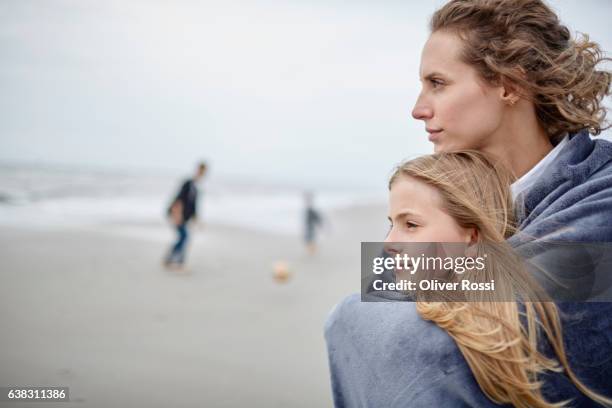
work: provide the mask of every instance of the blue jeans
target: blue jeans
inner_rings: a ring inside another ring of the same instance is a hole
[[[169,263],[184,263],[185,257],[185,248],[188,238],[188,231],[186,223],[184,223],[176,226],[177,233],[178,235],[176,243],[172,246],[171,250],[166,260]]]

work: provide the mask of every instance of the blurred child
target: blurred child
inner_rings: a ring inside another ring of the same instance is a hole
[[[317,230],[321,225],[323,220],[319,212],[314,208],[313,201],[313,192],[307,192],[304,194],[305,204],[305,223],[304,240],[309,254],[313,255],[316,251],[316,236]]]

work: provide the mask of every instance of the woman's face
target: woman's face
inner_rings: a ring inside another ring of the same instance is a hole
[[[460,38],[455,34],[444,31],[433,32],[424,47],[421,58],[420,75],[422,89],[412,112],[413,117],[423,121],[430,141],[434,143],[434,152],[440,152],[467,149],[483,150],[498,138],[506,105],[502,99],[504,88],[488,85],[481,79],[475,69],[460,60],[462,45]]]
[[[389,198],[389,219],[391,223],[391,228],[384,242],[450,242],[469,243],[472,236],[472,229],[463,228],[449,215],[444,210],[442,197],[436,188],[414,178],[406,176],[399,176],[391,186]]]

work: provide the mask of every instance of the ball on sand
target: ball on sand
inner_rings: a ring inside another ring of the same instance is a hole
[[[290,275],[288,266],[286,262],[282,261],[278,261],[274,263],[273,268],[273,276],[274,280],[280,283],[284,283],[285,282],[289,279]]]

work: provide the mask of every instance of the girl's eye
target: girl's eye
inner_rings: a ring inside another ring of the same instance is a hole
[[[418,227],[418,225],[412,222],[407,222],[406,225],[409,229],[413,229]]]

